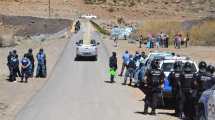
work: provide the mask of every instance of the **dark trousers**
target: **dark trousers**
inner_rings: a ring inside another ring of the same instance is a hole
[[[181,92],[182,91],[175,89],[174,88],[172,92],[175,103],[174,107],[175,111],[176,116],[177,115],[180,115],[181,113],[179,108],[180,108],[179,104],[180,105],[179,103],[181,99],[180,100]]]
[[[34,73],[34,68],[35,68],[34,64],[32,64],[31,73],[30,72],[30,77],[33,77]]]
[[[192,94],[190,89],[182,89],[182,93],[180,97],[181,98],[179,102],[179,109],[180,113],[184,113],[185,114],[185,118],[189,120],[195,120],[193,119],[194,115],[194,106]]]
[[[22,77],[21,73],[18,67],[12,68],[14,67],[10,67],[10,74],[9,81],[14,82],[12,81],[16,81],[16,77],[19,77],[17,76]]]
[[[36,77],[40,77],[45,78],[47,75],[46,65],[44,64],[38,64],[37,69],[36,73],[37,71],[36,76]]]
[[[25,68],[27,69],[22,69],[21,73],[22,73],[21,81],[25,80],[25,82],[28,82],[28,78],[30,77],[31,73],[30,74],[31,70],[30,72],[29,68]]]
[[[110,78],[110,82],[113,83],[114,81],[114,75],[111,75]]]
[[[145,100],[145,104],[144,111],[147,112],[148,112],[148,107],[151,106],[153,112],[154,111],[155,111],[158,105],[158,102],[160,98],[161,94],[161,90],[159,88],[155,88],[151,89],[149,87],[146,93]]]
[[[124,62],[122,65],[121,71],[119,75],[122,76],[124,72],[126,65]]]

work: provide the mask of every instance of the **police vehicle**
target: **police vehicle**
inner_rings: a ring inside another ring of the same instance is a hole
[[[155,59],[159,59],[160,60],[165,57],[170,57],[174,55],[170,52],[162,52],[156,51],[154,52],[150,52],[146,58],[145,59],[143,63],[144,64],[143,68],[144,66],[142,73],[143,75],[141,76],[145,76],[145,71],[146,71],[151,68],[151,62]],[[143,82],[145,81],[141,81],[139,82]]]
[[[165,76],[164,82],[163,97],[166,98],[171,98],[172,96],[172,86],[170,86],[170,83],[168,77],[169,79],[169,74],[173,71],[174,65],[174,63],[177,61],[181,61],[182,63],[182,67],[184,63],[189,62],[192,64],[192,68],[191,68],[193,72],[198,72],[198,68],[197,64],[193,61],[186,57],[181,57],[175,56],[173,57],[165,57],[164,60],[163,59],[160,63],[160,70],[161,68],[164,72]]]
[[[212,88],[205,91],[203,93],[201,96],[200,100],[199,101],[201,107],[200,110],[199,120],[215,120],[215,84]]]
[[[94,40],[87,41],[85,40],[86,41],[82,40],[78,40],[80,41],[76,42],[76,59],[77,59],[81,57],[91,57],[95,59],[93,60],[97,60],[98,53],[98,49],[97,47],[99,44],[99,42],[97,42]]]

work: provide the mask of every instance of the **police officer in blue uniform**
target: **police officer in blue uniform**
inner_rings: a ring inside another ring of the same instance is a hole
[[[31,64],[31,70],[30,77],[33,77],[34,73],[34,67],[35,69],[34,65],[35,59],[34,61],[33,50],[31,47],[28,51],[28,53],[26,53],[26,57],[30,60]]]
[[[159,69],[159,64],[158,60],[153,60],[151,64],[151,69],[146,71],[146,77],[145,81],[146,79],[147,90],[145,100],[144,114],[147,114],[148,112],[148,107],[151,106],[152,110],[150,114],[153,115],[157,114],[156,113],[156,110],[159,98],[160,96],[161,98],[161,92],[163,87],[162,87],[164,82],[164,78],[165,76],[163,71]]]
[[[192,70],[192,64],[190,62],[186,62],[183,67],[183,72],[180,77],[180,84],[181,94],[179,103],[179,107],[180,111],[183,111],[180,117],[183,119],[189,120],[193,120],[193,115],[194,117],[193,112],[194,112],[193,109],[194,109],[193,102],[193,86],[195,85],[193,85],[195,73]]]
[[[179,117],[181,116],[182,112],[183,111],[179,109],[179,104],[181,92],[180,85],[180,77],[182,73],[182,63],[179,61],[178,61],[174,63],[174,70],[170,73],[169,78],[170,85],[172,86],[172,94],[174,98],[174,100],[176,103],[174,107],[175,107],[175,115]]]
[[[11,56],[9,63],[10,73],[9,77],[10,75],[9,80],[11,82],[16,82],[16,79],[18,73],[20,77],[22,75],[20,74],[19,73],[19,61],[18,56]]]
[[[46,65],[46,54],[45,54],[43,49],[40,49],[39,52],[36,57],[37,57],[38,64],[36,73],[36,77],[40,77],[44,78],[47,76],[47,72],[46,68],[47,70]]]
[[[27,83],[28,81],[29,76],[30,78],[31,72],[31,66],[32,68],[31,61],[27,58],[27,54],[25,54],[21,61],[21,74],[22,72],[21,82],[23,82]]]
[[[198,102],[202,94],[205,90],[209,89],[214,85],[215,81],[213,76],[214,68],[214,67],[210,65],[208,67],[206,63],[206,62],[203,61],[199,63],[199,71],[195,76],[195,82],[194,80],[195,89],[197,93],[194,99],[196,100],[194,100],[195,112],[195,117],[196,117],[195,119],[199,118],[200,105],[199,106]]]

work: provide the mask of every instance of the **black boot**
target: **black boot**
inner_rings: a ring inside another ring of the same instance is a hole
[[[143,114],[148,114],[148,109],[146,108],[144,108],[144,110]]]
[[[155,109],[152,109],[151,113],[149,114],[153,115],[156,115]]]

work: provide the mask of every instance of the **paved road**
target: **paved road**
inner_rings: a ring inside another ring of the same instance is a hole
[[[93,30],[88,28],[82,28],[80,32],[74,35],[72,39],[69,43],[65,50],[64,54],[62,56],[49,80],[43,88],[32,99],[23,109],[17,116],[16,120],[141,120],[150,118],[152,120],[158,120],[158,118],[154,117],[145,116],[140,114],[136,114],[135,112],[143,110],[143,106],[139,104],[139,101],[134,98],[130,91],[127,87],[123,87],[119,84],[111,84],[104,82],[109,80],[107,72],[108,66],[107,67],[108,54],[103,43],[99,48],[99,57],[97,62],[89,61],[74,61],[75,55],[75,40],[79,40],[83,37],[87,30]],[[101,39],[98,33],[91,31],[91,36],[95,39]],[[85,25],[89,23],[84,22]]]

